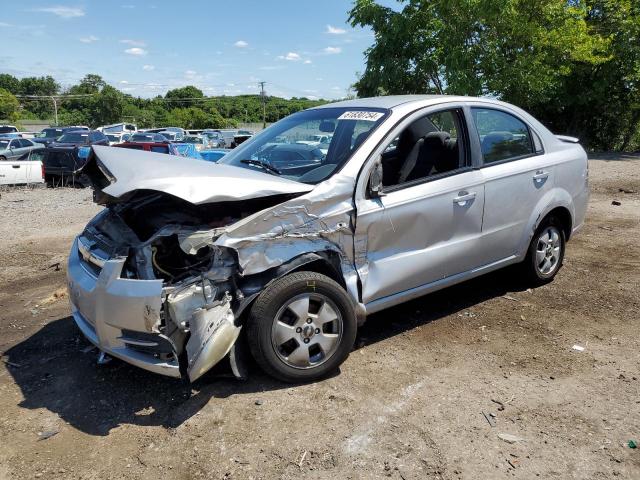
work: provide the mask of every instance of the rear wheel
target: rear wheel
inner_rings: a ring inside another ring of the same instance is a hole
[[[531,282],[536,285],[540,285],[551,282],[561,267],[564,256],[566,240],[565,239],[564,229],[556,217],[548,217],[538,227],[531,241],[526,258],[522,265],[526,274]]]
[[[0,156],[0,161],[5,161],[8,159],[4,156]]]
[[[357,327],[353,306],[344,289],[329,277],[313,272],[300,272],[288,275],[275,281],[262,292],[253,306],[248,320],[247,337],[252,354],[265,372],[283,381],[295,383],[317,380],[333,372],[347,357],[354,343]]]

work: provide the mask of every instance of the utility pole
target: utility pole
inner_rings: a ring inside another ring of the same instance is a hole
[[[56,98],[54,96],[50,96],[51,100],[53,101],[55,118],[55,126],[58,126],[58,114]]]
[[[261,89],[261,94],[263,106],[263,129],[267,128],[266,127],[266,94],[264,88],[264,86],[266,82],[262,81],[260,82],[259,82]]]

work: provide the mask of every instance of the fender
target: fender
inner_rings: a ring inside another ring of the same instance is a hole
[[[517,255],[520,260],[524,259],[533,235],[540,224],[547,214],[556,208],[561,207],[568,210],[573,224],[575,216],[575,208],[573,200],[569,192],[559,187],[555,187],[543,195],[535,206],[531,215],[527,223],[527,227],[524,231],[523,237],[521,238]]]

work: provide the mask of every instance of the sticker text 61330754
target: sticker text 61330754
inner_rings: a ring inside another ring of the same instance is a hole
[[[374,122],[381,118],[384,114],[382,112],[364,111],[347,111],[338,117],[338,120],[355,120],[370,121]]]

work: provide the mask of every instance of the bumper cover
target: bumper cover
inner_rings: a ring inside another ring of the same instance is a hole
[[[140,350],[154,348],[153,338],[157,336],[158,345],[168,342],[157,330],[160,320],[162,280],[141,280],[121,278],[121,274],[126,258],[107,259],[102,262],[101,268],[97,269],[80,256],[77,237],[73,244],[68,261],[68,287],[72,313],[75,322],[86,338],[101,350],[131,364],[155,373],[177,378],[181,377],[178,361],[176,357],[166,360]],[[138,336],[131,336],[126,332],[139,332],[146,335],[143,340]]]

